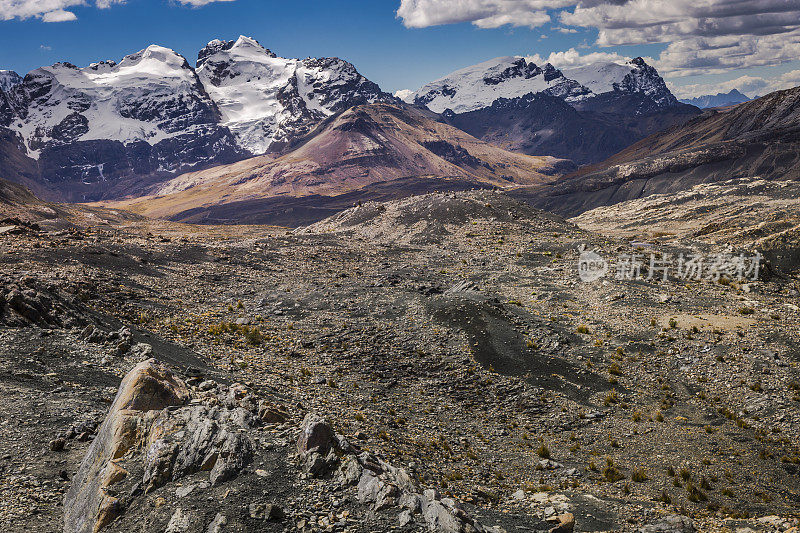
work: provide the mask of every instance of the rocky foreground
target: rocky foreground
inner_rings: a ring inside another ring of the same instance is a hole
[[[702,234],[615,236],[599,213],[592,232],[496,193],[469,192],[427,195],[385,204],[366,204],[295,232],[265,227],[197,227],[94,214],[75,223],[35,225],[11,218],[0,236],[2,295],[0,322],[0,521],[7,531],[514,531],[796,531],[800,498],[800,313],[796,273],[790,262],[766,268],[756,280],[617,280],[613,272],[591,284],[579,281],[577,267],[581,245],[607,258],[634,251],[711,253],[727,243],[744,250],[758,239],[726,241],[730,228],[705,241]],[[786,217],[797,217],[796,203],[784,202]]]

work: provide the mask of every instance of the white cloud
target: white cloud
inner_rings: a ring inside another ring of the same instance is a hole
[[[495,28],[506,25],[535,28],[552,20],[546,10],[556,7],[564,7],[574,4],[574,0],[402,0],[396,15],[403,20],[404,25],[410,28],[422,28],[436,25],[469,22],[480,28]]]
[[[52,18],[64,17],[65,8],[77,6],[86,4],[84,0],[0,0],[0,20],[23,19],[34,17],[42,18],[50,13]]]
[[[219,2],[231,2],[236,0],[178,0],[181,4],[186,5],[190,5],[196,7],[204,6],[212,3]]]
[[[777,77],[768,79],[761,77],[745,75],[737,78],[721,82],[700,84],[677,85],[673,83],[668,83],[670,90],[679,98],[690,98],[712,94],[727,93],[733,89],[737,89],[749,97],[761,96],[774,91],[791,88],[800,85],[800,70],[793,70]]]
[[[554,52],[545,58],[537,54],[526,58],[538,65],[546,63],[550,63],[558,68],[564,68],[577,67],[597,63],[614,63],[623,64],[631,58],[616,53],[600,52],[595,52],[582,55],[574,48],[561,52]]]
[[[800,29],[785,34],[761,36],[723,36],[708,38],[691,38],[670,43],[660,56],[655,65],[663,74],[676,77],[727,72],[732,69],[762,66],[771,66],[800,58]]]
[[[656,66],[662,74],[676,77],[726,72],[732,69],[775,65],[800,58],[800,0],[401,0],[397,15],[407,27],[424,27],[442,24],[470,22],[481,28],[492,28],[504,25],[537,27],[551,17],[547,10],[562,10],[556,17],[565,27],[557,27],[555,31],[572,32],[569,26],[597,30],[598,36],[595,45],[611,46],[667,43],[667,48],[656,61]]]
[[[606,46],[632,44],[668,42],[687,37],[714,37],[728,35],[772,35],[785,32],[800,26],[800,0],[671,0],[667,2],[660,0],[582,1],[576,1],[574,10],[561,13],[560,18],[565,24],[597,28],[599,32],[597,44]]]
[[[77,16],[73,13],[69,11],[63,10],[55,10],[43,14],[41,18],[43,22],[61,22],[72,21],[77,20]]]
[[[77,20],[77,15],[68,9],[80,6],[92,5],[103,10],[109,8],[115,4],[124,4],[126,0],[0,0],[0,20],[4,20],[38,18],[45,22],[60,22]],[[230,2],[236,0],[176,0],[182,4],[198,7],[215,2]]]

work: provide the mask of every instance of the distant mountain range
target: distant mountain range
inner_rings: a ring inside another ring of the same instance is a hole
[[[548,63],[541,67],[522,57],[500,58],[463,69],[405,96],[411,105],[384,91],[360,74],[352,64],[337,58],[283,59],[250,38],[242,36],[232,41],[213,40],[199,52],[196,67],[171,49],[155,45],[117,61],[101,61],[80,69],[66,62],[39,68],[22,77],[5,70],[0,75],[0,176],[24,184],[44,199],[76,202],[106,200],[162,194],[179,176],[264,155],[271,162],[266,169],[259,158],[249,166],[259,179],[241,175],[244,190],[256,183],[265,188],[255,196],[280,195],[337,194],[382,181],[435,176],[506,186],[532,181],[516,172],[509,150],[561,161],[546,173],[565,173],[578,164],[600,161],[648,134],[689,119],[700,111],[677,101],[657,72],[639,57],[626,64],[605,63],[560,71]],[[341,126],[356,128],[348,135],[330,132],[330,120],[358,106],[361,119]],[[385,125],[397,123],[415,142],[397,142]],[[428,123],[429,134],[407,132],[422,121]],[[477,147],[475,137],[500,147],[496,151]],[[369,135],[355,135],[369,121]],[[433,123],[453,126],[445,131]],[[527,172],[538,172],[526,163]]]
[[[750,98],[740,92],[736,89],[732,89],[729,93],[718,93],[715,95],[706,95],[688,99],[681,99],[680,102],[698,107],[703,109],[717,107],[724,107],[734,105],[745,102],[750,101]]]
[[[677,100],[656,70],[639,57],[624,64],[605,63],[560,70],[549,64],[537,65],[523,57],[500,58],[462,69],[413,91],[390,95],[360,74],[352,64],[338,58],[284,59],[245,36],[233,41],[213,40],[199,52],[196,68],[172,50],[154,45],[117,62],[103,61],[81,68],[62,62],[21,76],[0,70],[0,177],[26,186],[44,200],[93,201],[130,208],[139,213],[190,222],[251,222],[290,225],[312,222],[359,201],[391,199],[429,191],[498,187],[511,190],[538,206],[567,215],[656,193],[685,190],[696,184],[745,176],[800,179],[800,88],[777,92],[755,100],[706,112]],[[696,103],[703,105],[730,102],[711,98]],[[745,97],[734,90],[724,97]]]
[[[669,107],[679,104],[658,73],[641,58],[637,58],[624,65],[613,63],[599,63],[560,71],[549,63],[540,67],[522,57],[501,57],[456,71],[423,87],[407,97],[406,101],[425,106],[433,111],[442,113],[448,110],[456,114],[466,113],[488,107],[499,99],[510,99],[540,93],[558,97],[570,103],[581,102],[606,93],[639,94],[650,98],[656,107]]]

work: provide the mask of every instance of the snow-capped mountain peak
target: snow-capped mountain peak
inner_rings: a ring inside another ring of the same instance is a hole
[[[381,92],[378,86],[361,76],[352,64],[337,58],[308,59],[300,60],[279,57],[250,37],[241,36],[235,41],[212,41],[199,53],[197,74],[222,115],[222,124],[230,128],[242,147],[255,154],[264,153],[276,144],[309,131],[313,125],[330,115],[357,104],[375,101],[389,96]]]
[[[596,63],[579,67],[567,68],[563,70],[564,75],[574,80],[588,88],[595,94],[600,94],[613,91],[615,83],[620,83],[632,70],[631,66],[610,62],[605,63]]]
[[[222,114],[222,123],[232,131],[241,146],[253,153],[264,153],[272,143],[278,130],[277,117],[285,107],[279,100],[279,94],[289,84],[297,69],[297,60],[280,58],[253,39],[241,36],[235,41],[212,40],[198,55],[198,66],[197,73],[206,90],[214,101]]]
[[[665,82],[658,73],[656,69],[645,62],[644,58],[638,57],[629,61],[626,65],[631,67],[630,73],[614,86],[615,91],[641,94],[651,99],[660,107],[670,107],[678,104],[678,100],[669,90]]]
[[[229,59],[234,58],[238,61],[254,61],[259,62],[265,56],[271,58],[277,58],[276,54],[265,48],[257,40],[242,35],[236,40],[225,41],[217,39],[210,41],[198,54],[197,68],[201,69],[208,59],[221,54],[215,59],[220,62],[220,58]]]
[[[565,98],[577,98],[588,91],[565,79],[561,72],[550,64],[540,67],[522,57],[507,56],[497,58],[458,70],[440,79],[428,84],[415,93],[414,102],[418,105],[423,105],[436,112],[442,112],[449,109],[456,113],[463,113],[490,106],[498,98],[515,98],[526,94],[552,91],[563,94]]]
[[[413,101],[418,105],[423,105],[436,112],[442,112],[447,109],[457,114],[488,107],[499,98],[514,99],[533,93],[543,93],[559,97],[570,103],[580,102],[595,96],[608,93],[642,94],[654,100],[657,106],[667,107],[678,103],[658,73],[641,58],[636,58],[624,64],[612,63],[600,63],[560,70],[548,63],[541,67],[523,57],[509,56],[494,59],[458,70],[425,86],[414,94]]]
[[[119,62],[103,61],[81,68],[68,63],[60,63],[34,70],[26,76],[21,86],[26,107],[12,127],[24,137],[30,156],[37,157],[41,149],[78,141],[101,140],[119,141],[125,143],[144,141],[153,144],[184,132],[192,126],[215,123],[218,112],[184,57],[169,48],[153,45],[137,53],[128,55]]]

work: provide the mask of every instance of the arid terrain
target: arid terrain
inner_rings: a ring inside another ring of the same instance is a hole
[[[768,266],[756,281],[620,280],[613,273],[588,284],[577,277],[581,245],[609,259],[634,251],[717,253],[728,247],[753,254],[761,236],[753,228],[760,212],[778,213],[796,229],[798,195],[781,197],[762,184],[764,198],[752,195],[739,231],[672,232],[635,213],[643,206],[620,204],[631,219],[598,210],[570,222],[492,191],[437,193],[354,207],[316,224],[294,230],[263,226],[196,226],[149,220],[117,211],[74,207],[62,213],[12,211],[0,230],[3,286],[0,407],[0,521],[7,531],[56,532],[81,515],[88,532],[103,519],[106,531],[492,531],[785,531],[796,528],[800,503],[800,315],[796,260]],[[135,400],[119,412],[137,374],[156,376],[153,400]],[[98,503],[88,484],[100,471],[102,513],[83,516],[78,502]],[[693,203],[673,200],[670,217],[691,216]],[[103,447],[119,438],[128,443],[107,458]],[[773,246],[797,250],[796,232]],[[704,208],[710,221],[723,204],[710,200]],[[144,362],[153,357],[175,374]],[[134,371],[114,400],[122,377]]]

